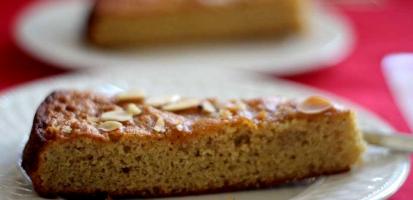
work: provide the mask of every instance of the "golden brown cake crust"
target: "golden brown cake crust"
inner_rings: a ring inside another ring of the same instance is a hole
[[[37,173],[37,169],[42,161],[40,156],[47,148],[50,143],[57,141],[67,141],[87,137],[97,142],[109,143],[118,141],[123,137],[131,137],[142,136],[155,138],[165,138],[178,143],[184,143],[187,139],[212,132],[220,127],[231,124],[237,126],[245,125],[253,127],[258,127],[266,123],[274,123],[293,118],[312,118],[321,115],[333,115],[337,113],[347,113],[351,111],[332,106],[316,114],[307,114],[300,112],[296,101],[286,101],[277,97],[246,100],[239,100],[219,101],[215,99],[208,99],[204,100],[212,103],[216,106],[224,106],[229,113],[218,113],[214,115],[205,113],[200,107],[196,107],[176,112],[168,112],[143,104],[138,104],[142,109],[142,113],[131,120],[123,123],[123,128],[112,131],[103,131],[99,129],[95,119],[104,113],[125,105],[118,102],[113,98],[89,92],[71,91],[56,91],[49,95],[39,107],[34,118],[33,125],[30,136],[23,153],[22,166],[32,180],[35,190],[43,197],[90,195],[94,196],[99,194],[95,192],[81,191],[75,192],[71,191],[55,193],[48,191],[42,185],[42,181]],[[273,185],[316,176],[339,173],[349,170],[349,166],[328,171],[311,173],[304,176],[294,176],[283,179],[270,179],[252,184],[233,184],[222,187],[196,191],[181,191],[177,193],[168,193],[161,190],[149,196],[163,196],[197,194],[212,192],[220,192],[244,189],[268,187]],[[111,196],[127,197],[132,196],[146,196],[144,191],[111,193]],[[153,130],[156,120],[161,116],[165,121],[165,132],[159,133]],[[182,129],[177,128],[177,124],[184,125]]]
[[[161,45],[183,43],[190,41],[198,41],[221,40],[228,41],[244,39],[260,39],[277,38],[281,39],[289,35],[305,32],[306,26],[306,15],[307,5],[306,0],[190,0],[97,0],[92,7],[86,22],[85,39],[88,43],[98,47],[112,48]]]
[[[225,112],[218,112],[213,115],[206,113],[198,106],[193,108],[175,112],[168,112],[143,103],[138,103],[142,110],[142,114],[135,116],[133,120],[123,123],[124,127],[123,131],[115,131],[112,133],[123,133],[142,135],[153,135],[153,137],[171,137],[175,135],[184,135],[186,136],[200,132],[207,132],[227,124],[247,124],[250,126],[260,126],[261,123],[279,122],[293,118],[310,118],[318,116],[313,114],[308,114],[301,112],[297,109],[298,101],[288,100],[278,97],[269,97],[267,98],[259,98],[247,100],[237,100],[219,101],[213,98],[204,100],[212,103],[217,107],[222,107]],[[122,103],[117,103],[114,98],[91,92],[63,90],[54,92],[47,97],[37,110],[34,122],[33,130],[40,139],[45,142],[51,140],[62,139],[86,135],[103,140],[111,140],[112,135],[107,132],[98,129],[96,122],[101,114],[110,111],[122,108]],[[159,115],[165,120],[166,134],[153,134],[153,127]],[[332,106],[325,111],[317,113],[321,115],[330,115],[337,112],[350,112],[350,110]],[[185,128],[192,131],[179,131],[175,126],[179,124],[185,125]],[[66,126],[71,128],[70,134],[65,134],[63,130]]]

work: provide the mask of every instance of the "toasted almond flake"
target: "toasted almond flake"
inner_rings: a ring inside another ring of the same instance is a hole
[[[176,111],[185,110],[191,108],[196,107],[201,104],[200,100],[191,98],[187,98],[189,99],[183,99],[179,101],[172,103],[166,105],[162,107],[163,110],[168,111]]]
[[[203,101],[201,105],[202,109],[207,112],[210,113],[215,113],[217,111],[214,105],[209,101]]]
[[[232,112],[236,112],[243,111],[247,110],[247,106],[243,101],[239,100],[231,100],[229,104],[228,102],[224,107],[224,109],[227,109],[231,111]]]
[[[228,110],[221,110],[220,109],[219,114],[222,118],[228,119],[232,118],[232,113]]]
[[[69,126],[63,126],[62,128],[62,132],[67,134],[72,132],[72,128]]]
[[[131,103],[127,105],[127,110],[126,108],[127,113],[133,116],[138,115],[142,113],[142,111],[136,104],[132,103]]]
[[[236,109],[239,110],[246,110],[247,108],[247,106],[243,101],[237,100],[235,102]]]
[[[176,127],[178,131],[183,131],[184,130],[184,126],[182,124],[178,124]]]
[[[104,122],[100,124],[99,124],[98,128],[103,131],[110,132],[108,131],[113,131],[119,129],[123,127],[122,123],[121,123],[117,121],[106,121]]]
[[[143,91],[139,90],[129,90],[131,91],[126,91],[118,94],[115,96],[115,100],[119,102],[128,101],[139,101],[144,99],[145,97],[145,95]]]
[[[118,122],[128,121],[133,119],[132,116],[123,110],[113,110],[115,111],[111,111],[103,113],[100,118],[103,121],[120,121]]]
[[[181,96],[177,95],[173,95],[169,96],[157,97],[152,97],[146,100],[145,103],[150,106],[156,107],[160,107],[165,105],[168,104],[175,102],[181,99]]]
[[[248,108],[247,104],[246,104],[242,101],[237,101],[239,102],[238,105],[242,110],[246,110]]]
[[[323,112],[327,110],[332,107],[332,105],[330,101],[321,97],[316,96],[312,96],[307,98],[303,101],[301,102],[297,105],[297,110],[300,112],[308,114],[315,114]]]
[[[154,127],[152,128],[157,132],[158,132],[162,133],[166,131],[165,124],[165,122],[163,118],[159,116],[156,122]]]

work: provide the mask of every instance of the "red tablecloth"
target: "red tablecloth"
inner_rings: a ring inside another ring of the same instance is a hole
[[[326,90],[349,99],[373,111],[386,120],[400,131],[410,132],[407,126],[394,102],[383,77],[380,66],[381,59],[387,54],[397,52],[413,52],[413,0],[386,0],[377,1],[369,0],[373,2],[382,2],[377,6],[341,6],[340,10],[349,17],[354,26],[357,39],[355,50],[346,60],[332,67],[318,71],[284,78]],[[18,1],[2,1],[1,6],[0,19],[0,91],[31,80],[52,75],[66,73],[66,71],[34,59],[24,53],[14,44],[12,34],[15,17],[20,10],[33,1],[29,0],[20,0]],[[413,199],[413,175],[411,175],[403,186],[391,199],[399,200],[404,199]]]

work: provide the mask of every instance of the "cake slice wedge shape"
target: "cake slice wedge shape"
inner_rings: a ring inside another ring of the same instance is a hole
[[[219,100],[215,98],[203,99],[183,98],[178,96],[158,98],[147,98],[137,95],[123,95],[107,96],[88,91],[60,90],[52,93],[43,101],[36,112],[30,136],[23,153],[22,166],[31,179],[34,188],[41,197],[90,197],[104,195],[115,197],[158,197],[200,194],[272,187],[280,184],[303,180],[309,178],[346,172],[359,162],[365,147],[356,124],[355,113],[349,109],[337,106],[324,98],[314,96],[299,100],[276,97],[268,97],[248,99]]]

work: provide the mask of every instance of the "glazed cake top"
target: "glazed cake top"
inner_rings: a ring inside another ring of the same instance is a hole
[[[339,108],[321,97],[311,97],[301,100],[286,100],[279,97],[258,98],[246,100],[240,100],[236,99],[224,101],[220,101],[214,98],[206,99],[183,98],[177,95],[170,96],[145,98],[141,92],[137,91],[124,92],[111,97],[91,92],[66,90],[53,92],[43,102],[36,113],[35,124],[38,124],[39,134],[45,139],[69,138],[81,135],[88,135],[104,139],[113,139],[125,134],[132,135],[146,135],[162,137],[166,135],[197,133],[219,128],[225,125],[257,127],[270,122],[281,122],[287,119],[304,117],[309,118],[319,115],[329,115],[339,112],[350,112],[346,109]]]

